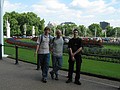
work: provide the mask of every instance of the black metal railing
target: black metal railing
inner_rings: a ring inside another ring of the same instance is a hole
[[[15,49],[15,58],[14,56],[15,60],[15,64],[18,64],[19,56],[18,58],[19,54],[18,50],[19,48],[26,49],[31,49],[29,48],[23,47],[15,45],[10,46],[12,45],[4,45],[0,44],[0,59],[2,59],[2,46],[9,47],[11,47]],[[84,58],[88,57],[91,58],[89,56],[97,57],[104,58],[119,59],[117,61],[117,63],[120,63],[120,56],[114,56],[108,55],[110,56],[106,55],[95,54],[89,53],[90,54],[86,53],[81,54],[84,56],[87,56]],[[38,55],[37,57],[37,62],[36,62],[38,66],[36,67],[39,67],[38,62]],[[113,60],[111,61],[110,59],[109,62],[113,62]],[[104,61],[106,60],[101,60]],[[93,59],[93,58],[92,57],[92,59]],[[95,57],[95,59],[96,59],[96,58]],[[107,61],[108,63],[108,60]],[[115,61],[114,60],[114,62],[115,62]]]

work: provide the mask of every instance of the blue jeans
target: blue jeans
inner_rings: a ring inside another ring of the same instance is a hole
[[[62,66],[63,60],[62,61],[62,56],[58,56],[52,55],[52,64],[53,68],[52,72],[55,73],[56,76],[58,76],[58,70],[60,70]]]
[[[41,66],[42,72],[42,77],[45,79],[47,79],[48,75],[49,65],[50,58],[50,54],[49,53],[47,54],[38,54],[39,56],[39,62]]]

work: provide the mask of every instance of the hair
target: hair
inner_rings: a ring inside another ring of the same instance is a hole
[[[77,31],[78,32],[79,32],[78,29],[74,29],[73,32]]]
[[[44,31],[49,30],[50,32],[50,28],[49,27],[45,27],[44,30]]]

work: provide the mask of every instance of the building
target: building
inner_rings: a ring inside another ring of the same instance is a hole
[[[102,30],[105,30],[106,27],[110,25],[110,23],[103,21],[104,22],[100,22],[100,27],[101,25]]]

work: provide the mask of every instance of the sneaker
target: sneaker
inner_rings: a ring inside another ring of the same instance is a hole
[[[51,76],[52,79],[54,79],[54,75],[53,72],[49,72]]]
[[[73,80],[69,79],[65,82],[68,83],[73,82],[71,81]]]
[[[44,78],[42,78],[42,82],[45,83],[47,83],[47,80]]]
[[[55,80],[59,80],[57,75],[55,78]]]
[[[81,83],[82,82],[78,81],[73,82],[78,85],[81,85]]]
[[[40,70],[38,67],[36,70]]]

